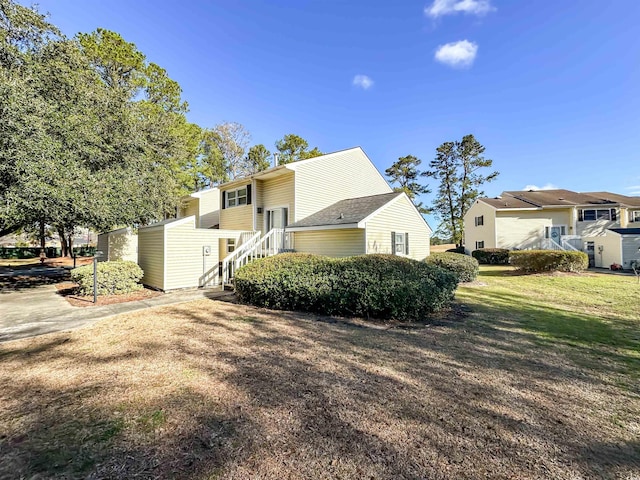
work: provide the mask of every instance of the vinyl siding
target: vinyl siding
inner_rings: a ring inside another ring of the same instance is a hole
[[[353,149],[333,154],[327,159],[298,164],[291,164],[295,171],[295,214],[289,218],[291,222],[300,220],[340,200],[365,196],[388,193],[392,190],[379,172],[366,156],[361,149]]]
[[[165,260],[166,276],[165,290],[200,287],[217,283],[218,277],[218,246],[219,230],[195,229],[191,223],[186,223],[166,229],[166,256]],[[211,255],[203,256],[203,246],[211,246]]]
[[[570,209],[564,209],[552,210],[521,211],[497,211],[495,220],[496,224],[496,243],[498,248],[514,249],[515,248],[522,249],[541,248],[541,242],[544,237],[544,230],[545,226],[559,225],[566,225],[567,229],[566,233],[570,235],[574,233],[570,228],[572,218]]]
[[[252,205],[246,205],[227,208],[220,210],[220,228],[225,229],[253,231],[253,217],[254,199],[252,198]],[[234,190],[250,183],[245,183],[247,184],[237,185],[227,190]],[[252,191],[252,197],[255,195]]]
[[[295,175],[293,171],[275,178],[256,181],[256,189],[259,193],[256,200],[259,201],[256,205],[263,208],[263,213],[256,216],[256,229],[265,232],[265,212],[269,209],[279,207],[285,207],[289,209],[289,223],[293,223],[293,218],[295,218],[295,185],[294,181]]]
[[[608,232],[604,235],[601,235],[583,238],[584,243],[593,240],[595,249],[594,254],[595,267],[609,268],[612,263],[622,264],[622,259],[621,236],[613,232]],[[599,248],[602,247],[602,252],[600,253]]]
[[[177,218],[184,218],[190,216],[196,216],[196,226],[198,222],[198,211],[199,199],[193,198],[188,201],[185,206],[180,209],[180,214]]]
[[[165,289],[164,282],[164,227],[152,227],[148,228],[143,228],[139,229],[138,238],[138,244],[139,258],[138,263],[144,273],[142,283],[151,287],[163,290]]]
[[[476,242],[484,241],[484,248],[496,248],[496,211],[492,206],[480,201],[476,201],[471,207],[464,218],[464,238],[465,250],[468,255],[476,249]],[[474,218],[483,216],[483,225],[476,226]]]
[[[634,260],[640,260],[640,253],[638,249],[640,248],[640,235],[622,235],[622,261],[620,262],[624,268],[631,268],[630,262]]]
[[[220,192],[217,188],[200,193],[198,215],[199,213],[199,223],[196,225],[200,228],[211,228],[216,225],[220,225]]]
[[[105,256],[108,261],[116,261],[120,260],[125,261],[132,261],[137,263],[138,259],[138,236],[128,231],[123,231],[119,232],[113,232],[108,234],[108,247],[107,252],[103,250],[105,259]]]
[[[367,253],[392,253],[391,242],[391,231],[409,233],[409,257],[418,260],[422,260],[430,255],[430,230],[409,199],[403,196],[376,215],[366,223],[366,233]]]
[[[365,229],[339,229],[337,230],[327,230],[300,232],[295,232],[295,251],[335,257],[343,257],[365,254]]]

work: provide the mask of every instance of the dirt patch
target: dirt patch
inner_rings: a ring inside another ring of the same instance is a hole
[[[59,295],[63,296],[72,306],[79,307],[86,307],[99,306],[123,303],[154,298],[163,295],[163,292],[158,291],[145,288],[139,291],[127,294],[115,295],[102,295],[97,297],[97,303],[93,303],[93,296],[84,296],[76,294],[77,283],[65,282],[56,285]]]

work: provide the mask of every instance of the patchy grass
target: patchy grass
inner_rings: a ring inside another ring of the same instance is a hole
[[[483,268],[478,282],[459,287],[460,302],[449,317],[443,316],[420,325],[378,324],[261,309],[206,300],[153,309],[112,318],[86,329],[0,344],[0,477],[245,479],[250,478],[433,478],[633,478],[640,470],[640,389],[638,381],[638,303],[626,299],[638,295],[638,285],[616,276],[513,276],[506,268]]]

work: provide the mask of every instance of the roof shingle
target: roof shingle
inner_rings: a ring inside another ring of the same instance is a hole
[[[313,227],[316,226],[332,226],[354,224],[359,222],[395,198],[402,194],[401,192],[394,192],[390,193],[349,199],[339,201],[315,213],[288,226],[287,228]]]

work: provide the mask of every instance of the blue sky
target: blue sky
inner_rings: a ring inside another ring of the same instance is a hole
[[[640,38],[637,26],[640,10],[640,1],[563,0],[547,1],[514,0],[344,1],[331,0],[211,1],[39,0],[39,6],[68,36],[104,27],[120,33],[179,82],[190,105],[189,119],[207,128],[224,121],[240,122],[251,132],[253,143],[263,143],[269,148],[286,133],[297,133],[325,152],[361,145],[381,172],[400,156],[414,154],[427,166],[439,144],[472,133],[482,143],[501,176],[484,190],[490,196],[532,185],[551,186],[579,191],[609,191],[640,196]]]

